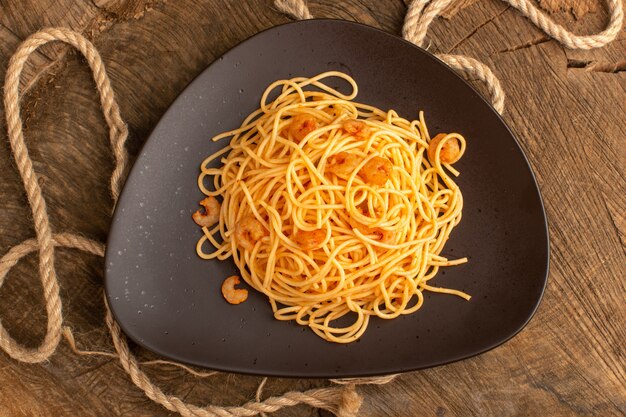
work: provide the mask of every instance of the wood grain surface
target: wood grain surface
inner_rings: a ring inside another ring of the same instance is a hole
[[[504,118],[520,140],[539,181],[549,220],[552,262],[547,291],[537,314],[525,330],[508,343],[476,358],[441,367],[403,375],[389,385],[359,387],[365,398],[361,416],[515,416],[626,415],[626,254],[626,180],[626,33],[622,30],[617,41],[600,50],[570,51],[547,37],[506,4],[493,0],[463,0],[465,8],[457,7],[433,24],[427,38],[433,51],[467,54],[486,62],[499,77],[508,96]],[[239,42],[265,28],[289,21],[272,7],[270,0],[0,0],[0,77],[4,78],[8,60],[20,41],[41,27],[68,26],[88,36],[101,52],[130,132],[129,151],[133,158],[155,124],[183,87],[211,62]],[[32,57],[22,83],[26,138],[48,202],[53,230],[77,232],[102,241],[106,239],[112,203],[107,190],[112,164],[105,125],[86,63],[71,49],[57,44],[44,47]],[[163,416],[172,414],[149,400],[130,381],[114,358],[76,356],[63,341],[55,355],[46,364],[21,365],[0,351],[0,416]],[[102,290],[103,260],[69,250],[58,250],[57,260],[66,324],[73,328],[81,349],[113,350],[103,322]],[[17,340],[35,345],[41,340],[46,325],[35,254],[14,267],[0,291],[0,318]],[[252,398],[260,378],[226,374],[201,380],[175,368],[147,368],[163,389],[196,404],[236,405]],[[12,161],[3,122],[0,145],[0,254],[35,233],[19,176]],[[312,15],[356,20],[399,34],[407,0],[309,0]],[[597,32],[607,20],[603,4],[588,6],[575,16],[543,0],[557,20],[579,33]],[[327,384],[326,380],[269,379],[264,396]],[[303,406],[282,410],[278,416],[321,416],[326,414]],[[134,347],[140,359],[153,358],[153,354]]]

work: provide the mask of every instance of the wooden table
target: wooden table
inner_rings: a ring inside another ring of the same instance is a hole
[[[390,385],[359,387],[365,398],[362,416],[414,416],[623,415],[626,411],[626,336],[625,267],[626,199],[624,173],[626,165],[626,34],[622,30],[617,41],[600,50],[570,51],[549,39],[505,3],[484,0],[459,11],[451,20],[437,19],[428,35],[435,51],[469,54],[489,64],[500,78],[508,98],[504,118],[520,140],[539,181],[549,220],[553,259],[547,290],[536,316],[521,334],[497,349],[470,360],[401,376]],[[68,26],[90,37],[102,54],[130,131],[129,152],[134,157],[156,122],[185,85],[217,57],[247,37],[289,19],[273,10],[269,0],[240,1],[90,0],[0,1],[0,77],[4,78],[8,60],[18,43],[37,29],[48,26]],[[54,231],[74,231],[102,241],[106,240],[112,202],[107,189],[112,165],[106,129],[89,71],[76,52],[59,44],[42,48],[33,58],[23,82],[25,133],[47,199]],[[76,356],[64,341],[49,362],[37,365],[20,364],[0,352],[0,416],[158,416],[171,414],[145,397],[130,381],[114,358]],[[80,348],[113,350],[103,323],[102,288],[103,260],[69,250],[58,250],[57,260],[66,324],[74,329]],[[46,329],[35,256],[30,256],[11,271],[0,293],[0,318],[18,340],[36,345]],[[174,368],[147,369],[163,389],[196,404],[239,404],[251,398],[261,378],[224,374],[203,381]],[[3,128],[0,149],[0,253],[34,235],[31,217]],[[357,20],[399,34],[406,6],[401,0],[351,0],[336,6],[332,0],[310,0],[313,15]],[[578,33],[597,32],[607,20],[602,4],[597,11],[574,19],[568,11],[552,14]],[[265,395],[328,384],[322,380],[269,379]],[[277,414],[284,416],[310,416],[327,415],[306,407],[294,407]],[[568,0],[581,15],[592,1]],[[154,357],[148,352],[135,349],[141,359]]]

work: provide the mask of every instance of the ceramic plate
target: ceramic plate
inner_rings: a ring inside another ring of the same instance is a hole
[[[395,36],[361,24],[332,20],[308,20],[271,28],[241,43],[209,66],[177,98],[150,135],[129,176],[115,211],[106,252],[106,290],[111,309],[126,335],[144,347],[171,359],[218,370],[265,375],[300,377],[344,377],[396,373],[448,363],[484,352],[508,340],[523,328],[538,306],[546,283],[549,249],[545,214],[535,178],[518,143],[497,113],[475,90],[431,54]],[[344,346],[323,341],[307,328],[274,319],[267,298],[251,289],[248,301],[235,307],[225,302],[219,289],[224,278],[238,272],[231,261],[205,261],[196,256],[195,245],[202,232],[190,218],[203,196],[196,186],[201,161],[226,143],[209,141],[213,135],[239,126],[245,116],[258,107],[261,94],[272,81],[297,76],[312,76],[332,69],[348,73],[359,83],[358,101],[386,109],[394,109],[405,118],[416,118],[423,109],[431,132],[460,132],[468,139],[467,153],[455,166],[462,174],[457,181],[464,195],[463,220],[454,231],[442,254],[453,258],[467,256],[468,264],[443,270],[434,280],[437,286],[461,289],[473,296],[469,302],[455,296],[426,293],[424,305],[417,313],[392,320],[373,319],[361,340]]]

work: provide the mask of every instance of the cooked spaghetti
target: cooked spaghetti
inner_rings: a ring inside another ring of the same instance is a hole
[[[357,340],[365,331],[372,316],[389,319],[415,312],[423,305],[423,291],[454,294],[469,300],[470,296],[460,291],[432,286],[430,282],[440,268],[465,263],[467,258],[449,260],[440,254],[454,227],[460,222],[463,204],[462,194],[450,175],[457,176],[458,172],[451,166],[465,152],[465,139],[458,133],[440,134],[431,139],[421,112],[418,120],[408,121],[392,110],[386,112],[372,106],[352,101],[357,94],[357,84],[349,75],[332,71],[309,78],[301,77],[273,82],[261,97],[260,108],[248,116],[239,128],[213,137],[214,141],[230,138],[230,144],[204,160],[197,184],[208,197],[202,202],[206,210],[193,214],[204,233],[197,244],[197,254],[204,259],[233,259],[248,284],[268,297],[277,320],[294,320],[328,341],[346,343]],[[342,79],[351,85],[352,92],[346,95],[323,82],[330,77]]]

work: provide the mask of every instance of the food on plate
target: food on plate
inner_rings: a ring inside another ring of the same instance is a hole
[[[466,258],[450,260],[441,255],[444,245],[462,217],[463,197],[452,177],[460,174],[452,166],[465,153],[466,141],[459,133],[440,133],[431,138],[422,112],[417,120],[402,119],[394,110],[385,111],[373,106],[356,102],[357,84],[350,76],[333,70],[310,78],[300,77],[273,82],[263,93],[259,109],[250,114],[238,128],[215,136],[214,141],[230,138],[230,143],[203,161],[198,186],[207,197],[199,203],[204,207],[192,216],[204,232],[196,247],[199,256],[205,259],[233,259],[245,283],[268,297],[276,319],[296,321],[326,340],[339,343],[353,342],[363,335],[372,317],[390,319],[417,311],[424,302],[423,291],[453,294],[469,300],[470,296],[458,290],[437,287],[431,284],[440,268],[466,263]],[[236,276],[223,281],[222,291],[228,303],[239,304],[247,298],[247,291],[235,288],[240,278]],[[353,88],[349,94],[342,93],[330,84],[342,80]]]

